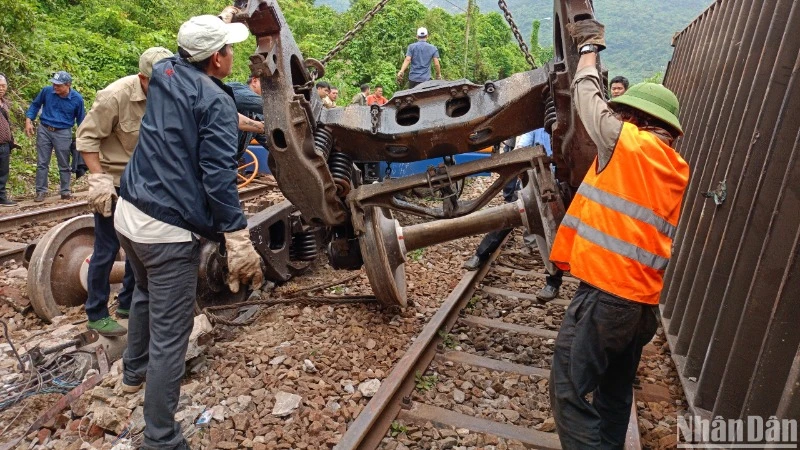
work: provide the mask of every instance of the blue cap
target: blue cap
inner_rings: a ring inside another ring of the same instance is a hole
[[[72,78],[70,74],[65,71],[57,71],[54,75],[49,81],[54,84],[67,84],[72,82]]]

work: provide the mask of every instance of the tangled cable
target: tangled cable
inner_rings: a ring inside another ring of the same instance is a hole
[[[19,365],[20,375],[27,373],[28,377],[21,376],[9,383],[4,383],[0,388],[0,411],[3,411],[31,396],[39,394],[56,393],[67,393],[81,383],[78,372],[78,364],[70,354],[53,355],[46,359],[41,364],[35,365],[30,353],[20,356],[15,347],[10,337],[7,325],[4,321],[0,320],[3,327],[5,337],[17,359]],[[26,404],[17,414],[0,432],[0,436],[4,435],[26,409]]]

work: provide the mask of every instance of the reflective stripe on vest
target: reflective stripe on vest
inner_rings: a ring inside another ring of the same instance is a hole
[[[625,122],[610,160],[602,170],[598,171],[597,158],[585,176],[560,226],[551,249],[550,258],[560,269],[570,271],[572,275],[601,290],[632,301],[648,304],[657,304],[663,287],[663,278],[672,250],[672,242],[679,220],[681,201],[688,183],[689,167],[677,152],[654,135]]]
[[[577,192],[592,201],[653,226],[662,234],[673,240],[677,228],[661,217],[657,215],[651,210],[622,198],[599,189],[596,187],[583,183]]]
[[[665,270],[669,261],[668,259],[652,253],[646,250],[614,237],[588,225],[576,217],[571,215],[565,215],[560,226],[565,226],[576,230],[577,235],[593,243],[610,251],[632,259],[644,265],[656,270]]]

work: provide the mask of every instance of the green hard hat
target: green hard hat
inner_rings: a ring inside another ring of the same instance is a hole
[[[679,103],[675,94],[661,84],[643,82],[630,87],[625,93],[609,101],[610,105],[619,104],[626,105],[641,111],[666,123],[672,126],[682,135],[683,131],[678,119],[679,109]]]

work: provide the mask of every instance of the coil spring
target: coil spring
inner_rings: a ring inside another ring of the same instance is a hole
[[[300,261],[312,261],[316,258],[318,249],[315,234],[312,232],[300,232],[294,234],[292,237],[292,244],[290,250],[290,259]]]
[[[313,136],[314,140],[315,149],[323,154],[325,159],[328,159],[333,145],[333,137],[330,131],[320,127],[315,131]]]
[[[557,119],[556,110],[554,100],[552,96],[548,92],[547,100],[545,104],[545,111],[544,126],[547,132],[552,134],[552,129]]]
[[[336,152],[331,154],[328,160],[328,164],[333,178],[337,186],[337,195],[344,198],[349,192],[352,187],[352,159],[346,154],[340,152]]]

